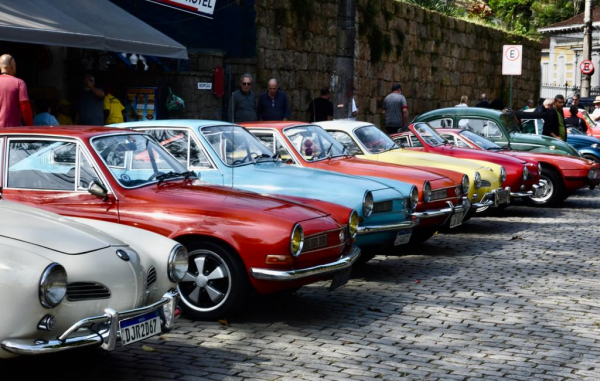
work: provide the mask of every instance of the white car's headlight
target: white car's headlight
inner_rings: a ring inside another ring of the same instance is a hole
[[[168,265],[168,273],[169,279],[173,282],[178,282],[182,281],[186,274],[188,270],[189,261],[188,260],[188,253],[185,247],[179,244],[174,247],[171,252],[169,256]]]
[[[358,214],[354,209],[350,215],[348,229],[349,227],[349,233],[351,238],[355,238],[356,237],[359,223],[359,218]]]
[[[461,186],[462,186],[462,192],[464,195],[468,195],[470,184],[468,175],[463,175]]]
[[[427,181],[426,180],[423,186],[423,198],[424,202],[429,202],[431,198],[431,187],[429,182]]]
[[[529,173],[529,172],[526,166],[523,167],[522,177],[523,181],[526,181],[528,179]]]
[[[502,185],[506,179],[507,175],[505,168],[502,165],[500,168],[500,172],[499,179],[500,185]]]
[[[39,290],[39,298],[42,305],[46,308],[53,308],[59,305],[66,295],[67,287],[67,273],[63,266],[57,263],[52,263],[44,270],[40,279]]]
[[[408,210],[409,214],[413,214],[411,213],[416,209],[418,202],[419,196],[417,188],[414,185],[411,189],[410,206],[409,204],[410,210]]]
[[[304,244],[304,234],[302,226],[300,224],[296,223],[292,231],[291,237],[290,248],[291,253],[294,257],[298,256],[301,252]]]
[[[475,174],[474,185],[475,189],[479,189],[482,185],[482,182],[480,173],[476,171]]]
[[[363,213],[364,217],[370,217],[373,211],[374,204],[372,192],[368,191],[365,194],[363,201]]]

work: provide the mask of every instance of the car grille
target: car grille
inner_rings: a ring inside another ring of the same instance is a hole
[[[481,186],[484,187],[489,187],[491,186],[491,182],[490,182],[486,180],[481,180]]]
[[[304,243],[303,250],[301,251],[305,252],[314,250],[323,247],[327,246],[327,234],[324,234],[316,236],[307,238]]]
[[[147,278],[147,289],[148,289],[156,282],[157,278],[157,273],[154,267],[150,267]]]
[[[393,205],[393,201],[388,201],[376,203],[375,203],[373,207],[373,213],[383,213],[392,211]]]
[[[447,189],[442,189],[440,190],[432,191],[431,193],[430,200],[433,201],[439,200],[447,198],[448,193]]]
[[[75,282],[67,284],[67,291],[66,296],[68,301],[78,301],[110,298],[111,294],[110,290],[107,287],[100,283],[94,282]]]

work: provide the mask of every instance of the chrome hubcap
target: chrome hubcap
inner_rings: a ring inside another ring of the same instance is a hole
[[[220,256],[211,251],[205,250],[197,250],[190,253],[190,267],[183,280],[178,286],[183,302],[189,307],[195,310],[207,312],[218,308],[226,301],[231,291],[231,274],[227,265]]]

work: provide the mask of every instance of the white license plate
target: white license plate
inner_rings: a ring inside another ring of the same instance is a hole
[[[451,228],[453,228],[461,225],[463,220],[463,214],[462,212],[460,213],[456,213],[451,216],[451,218],[449,226]]]
[[[150,313],[120,322],[120,327],[121,341],[123,346],[136,342],[161,333],[161,322],[157,311],[155,311]]]
[[[332,281],[330,285],[329,290],[332,291],[346,284],[348,281],[351,273],[352,267],[349,267],[348,269],[340,271],[334,274],[333,277]]]
[[[508,191],[503,190],[503,191],[498,192],[498,204],[502,204],[507,203],[510,201],[510,192]]]
[[[412,232],[413,231],[410,230],[406,231],[402,231],[398,232],[396,239],[395,238],[394,246],[405,244],[409,242]]]

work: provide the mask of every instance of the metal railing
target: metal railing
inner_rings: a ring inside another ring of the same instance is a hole
[[[559,86],[551,84],[542,84],[540,92],[540,98],[554,98],[557,94],[561,94],[565,96],[565,99],[572,97],[573,94],[581,92],[579,86]],[[600,86],[594,86],[590,88],[590,96],[595,96],[600,95]]]

